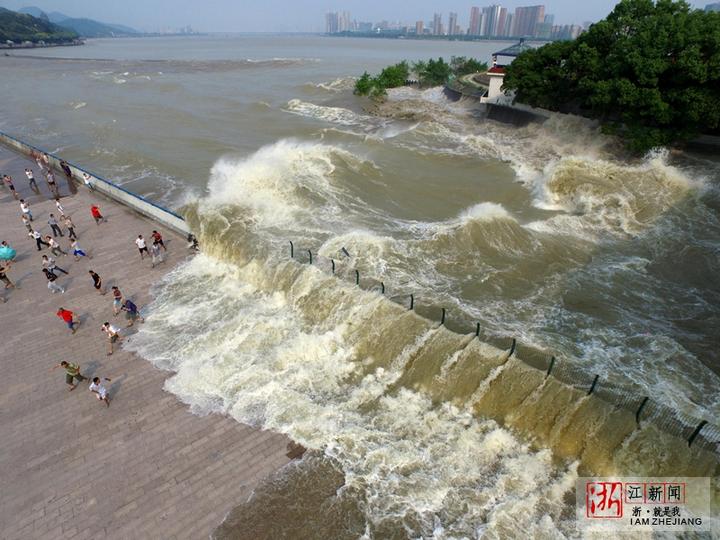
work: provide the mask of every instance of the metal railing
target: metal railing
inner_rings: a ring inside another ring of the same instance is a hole
[[[570,361],[561,361],[559,357],[519,343],[516,339],[508,336],[481,336],[481,322],[477,322],[465,333],[462,323],[450,331],[463,335],[471,335],[501,349],[508,351],[506,361],[512,357],[544,374],[543,381],[551,377],[563,384],[579,391],[579,395],[592,396],[630,413],[634,418],[638,428],[644,423],[651,423],[669,434],[685,440],[689,447],[697,447],[720,456],[720,428],[703,419],[691,417],[673,409],[646,395],[640,387],[630,384],[622,384],[602,378],[600,374],[588,375],[587,370]],[[294,243],[290,241],[290,257],[302,264],[310,264],[322,270],[328,270],[335,276],[342,279],[343,275],[354,278],[355,285],[366,291],[378,293],[396,303],[407,306],[408,310],[417,310],[418,306],[415,293],[389,295],[384,282],[373,278],[362,279],[358,268],[347,267],[343,273],[340,263],[333,258],[323,258],[307,249],[308,257],[296,257]],[[424,313],[438,313],[439,325],[447,328],[448,311],[445,307],[429,306]],[[350,253],[343,246],[338,255],[345,260],[351,259]]]

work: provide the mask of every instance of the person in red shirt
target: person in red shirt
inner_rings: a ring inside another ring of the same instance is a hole
[[[162,247],[164,249],[163,250],[167,251],[166,247],[164,244],[162,236],[158,231],[154,230],[153,230],[151,236],[153,240],[153,243],[158,245]]]
[[[92,205],[91,208],[91,213],[97,225],[104,221],[108,221],[102,215],[97,205]]]
[[[73,334],[76,332],[76,327],[79,323],[74,320],[74,313],[61,307],[60,307],[56,314],[59,317],[65,322]]]

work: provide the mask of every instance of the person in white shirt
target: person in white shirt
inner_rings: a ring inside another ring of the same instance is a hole
[[[59,198],[56,198],[55,200],[55,204],[57,209],[61,216],[64,216],[65,214],[64,209],[61,203],[60,202]]]
[[[118,341],[123,340],[119,333],[120,329],[116,327],[108,322],[105,322],[102,326],[101,330],[107,335],[108,341],[108,351],[107,355],[113,355],[113,344]]]
[[[47,269],[54,273],[56,270],[65,274],[68,275],[67,271],[61,268],[56,265],[56,260],[53,258],[43,254],[42,259],[42,267]]]
[[[50,244],[44,240],[39,232],[31,229],[28,235],[36,241],[37,249],[39,251],[43,250],[42,249],[41,245],[44,245],[50,247]]]
[[[85,172],[84,171],[82,175],[85,186],[92,191],[94,188],[89,174]]]
[[[150,251],[152,259],[152,268],[154,268],[156,264],[163,262],[163,258],[160,249],[160,245],[156,243],[153,243],[150,248]]]
[[[138,235],[137,240],[136,238],[135,242],[138,248],[141,258],[142,261],[144,257],[143,252],[146,254],[149,254],[145,239],[144,239],[142,235]]]
[[[105,402],[106,406],[109,407],[109,402],[108,391],[102,383],[99,377],[94,377],[90,385],[89,386],[89,390],[97,395],[97,399],[101,401]],[[106,378],[107,381],[111,380]]]
[[[60,244],[47,234],[45,240],[49,246],[52,253],[56,256],[62,255],[66,256],[69,254],[61,248]]]
[[[30,221],[33,221],[33,217],[31,212],[30,209],[29,203],[25,203],[24,199],[20,199],[20,206],[22,213],[28,217]]]
[[[39,193],[39,189],[35,180],[33,171],[29,168],[26,168],[25,171],[26,177],[27,175],[29,185],[31,189],[37,193]]]

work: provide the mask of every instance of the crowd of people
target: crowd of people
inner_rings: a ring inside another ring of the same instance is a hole
[[[27,231],[28,236],[39,252],[45,251],[39,262],[49,291],[53,294],[65,294],[66,288],[62,282],[62,275],[69,276],[71,271],[60,266],[57,259],[72,255],[76,261],[93,258],[79,243],[77,228],[69,212],[63,207],[48,155],[36,153],[34,157],[48,185],[48,189],[55,204],[56,212],[50,212],[42,226],[38,226],[40,214],[34,215],[30,203],[19,196],[12,179],[8,174],[2,175],[3,182],[19,205],[20,220]],[[147,239],[140,233],[134,241],[142,261],[147,255],[151,260],[152,268],[164,261],[164,254],[167,250],[162,234],[154,229]],[[131,327],[137,322],[144,322],[141,311],[134,302],[123,294],[116,284],[112,288],[112,316],[116,317],[123,313],[127,322],[126,327]],[[4,240],[0,246],[0,278],[6,289],[18,289],[18,285],[11,280],[10,275],[17,251]],[[81,374],[79,364],[63,361],[50,369],[63,368],[69,390],[74,390],[78,383],[90,379]],[[107,355],[113,355],[115,345],[123,340],[120,328],[106,320],[100,329],[107,344]],[[60,306],[56,314],[74,335],[77,331],[81,321],[72,310]],[[88,387],[107,407],[110,402],[109,393],[99,377],[94,377]],[[107,292],[100,274],[89,268],[90,283],[101,296]],[[97,204],[92,204],[89,210],[90,216],[98,227],[108,222]],[[25,168],[29,188],[36,194],[40,193],[32,168]],[[59,164],[68,178],[68,183],[72,182],[72,171],[64,161]],[[50,234],[43,234],[39,229],[47,224]],[[88,188],[92,187],[87,174],[84,182]],[[8,300],[3,294],[0,298],[3,303]],[[191,242],[191,249],[197,249],[196,244]],[[63,248],[61,241],[66,242],[67,248]]]

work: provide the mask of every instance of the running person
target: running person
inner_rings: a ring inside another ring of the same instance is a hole
[[[152,233],[152,239],[154,244],[159,244],[163,249],[163,250],[167,251],[167,249],[164,243],[162,236],[157,230],[153,230]]]
[[[46,176],[46,180],[49,188],[51,192],[55,197],[59,197],[59,193],[54,174],[52,170],[48,169]]]
[[[113,355],[113,345],[118,341],[123,340],[119,333],[119,329],[108,322],[105,322],[102,327],[101,330],[107,334],[108,340],[108,351],[107,355]]]
[[[31,232],[28,235],[36,241],[37,249],[38,251],[42,251],[42,249],[41,245],[44,245],[50,247],[50,244],[44,240],[39,232],[31,229],[30,228]]]
[[[103,287],[102,284],[102,280],[100,276],[95,272],[93,270],[89,270],[89,273],[93,281],[93,285],[96,290],[97,290],[99,294],[104,295],[106,292]]]
[[[9,266],[2,265],[4,266],[0,266],[0,281],[1,281],[6,284],[5,285],[5,289],[14,288],[15,288],[15,284],[11,281],[7,275],[8,269],[9,271]]]
[[[138,235],[137,240],[136,238],[135,243],[139,251],[141,258],[142,261],[144,257],[143,252],[146,254],[149,254],[145,239],[141,236],[143,235]]]
[[[123,297],[121,292],[117,286],[113,286],[111,287],[113,298],[113,310],[115,317],[120,313],[122,305],[122,301]]]
[[[25,168],[25,173],[28,180],[29,187],[34,191],[39,194],[39,188],[36,182],[33,171],[29,168]]]
[[[97,395],[97,399],[105,402],[106,406],[109,407],[109,401],[108,392],[106,388],[102,385],[99,377],[94,377],[90,385],[89,386],[89,390]],[[105,378],[109,381],[110,379]]]
[[[28,217],[29,221],[33,222],[33,217],[31,212],[29,203],[26,203],[24,199],[20,199],[20,207],[23,214],[24,215]]]
[[[57,277],[54,273],[44,267],[43,271],[48,281],[47,288],[54,294],[57,292],[64,293],[65,289],[60,286],[56,283]]]
[[[91,214],[97,225],[104,221],[106,222],[107,221],[102,215],[98,206],[96,205],[92,205],[91,208]]]
[[[54,258],[43,255],[42,258],[43,259],[42,264],[43,268],[46,268],[52,272],[56,274],[55,270],[57,270],[67,275],[69,275],[67,271],[57,266]]]
[[[160,249],[160,245],[157,243],[153,243],[150,248],[150,252],[152,259],[152,267],[153,269],[157,263],[163,262],[163,258]]]
[[[48,235],[46,234],[45,239],[49,246],[52,253],[57,256],[61,255],[67,256],[67,252],[63,250],[58,242]]]
[[[50,369],[50,372],[60,367],[64,369],[66,374],[65,379],[70,391],[74,390],[77,385],[74,381],[75,379],[79,382],[88,379],[80,373],[80,368],[79,364],[70,363],[66,361],[62,361]]]
[[[58,222],[53,213],[52,215],[52,212],[49,216],[48,222],[47,222],[50,226],[54,237],[60,236],[64,236],[64,235],[61,229],[58,224]]]
[[[80,257],[86,257],[91,258],[80,246],[77,239],[74,239],[71,243],[71,248],[76,261],[80,260]]]
[[[19,196],[18,196],[13,182],[11,177],[8,175],[4,175],[3,180],[10,190],[14,198],[17,200],[19,199]]]
[[[139,319],[142,324],[144,322],[144,318],[140,316],[139,311],[137,307],[130,299],[126,300],[121,309],[126,312],[125,314],[128,321],[127,327],[133,326],[134,322]]]
[[[72,334],[76,334],[76,330],[75,326],[79,325],[79,322],[75,321],[74,317],[74,313],[61,307],[60,307],[56,313],[56,315],[62,319],[67,325],[70,330],[71,330]]]
[[[68,238],[72,240],[77,240],[77,237],[75,232],[74,229],[75,226],[70,216],[65,216],[63,221],[68,230]]]

